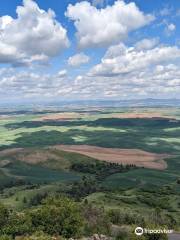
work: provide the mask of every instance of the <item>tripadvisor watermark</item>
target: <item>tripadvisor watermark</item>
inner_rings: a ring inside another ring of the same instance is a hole
[[[149,229],[140,227],[136,227],[135,232],[136,235],[140,236],[144,234],[169,234],[173,233],[173,230],[171,229]]]

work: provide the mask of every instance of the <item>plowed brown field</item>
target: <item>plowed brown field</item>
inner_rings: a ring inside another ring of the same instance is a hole
[[[144,151],[137,149],[128,149],[110,148],[106,148],[93,146],[85,145],[57,145],[59,146],[54,146],[53,148],[64,151],[77,153],[91,157],[100,160],[114,163],[125,164],[135,164],[136,166],[155,169],[163,170],[167,167],[167,163],[163,160],[169,156],[166,154],[157,154]]]

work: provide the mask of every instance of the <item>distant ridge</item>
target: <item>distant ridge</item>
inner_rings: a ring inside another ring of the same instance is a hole
[[[0,111],[23,111],[21,110],[27,111],[27,110],[31,111],[35,109],[43,110],[44,109],[54,109],[54,108],[58,110],[70,109],[89,108],[94,108],[103,107],[107,108],[130,107],[180,107],[180,99],[156,99],[148,98],[146,99],[142,99],[120,100],[87,100],[81,101],[83,100],[69,101],[56,101],[36,102],[32,102],[16,103],[18,102],[10,103],[0,103]]]

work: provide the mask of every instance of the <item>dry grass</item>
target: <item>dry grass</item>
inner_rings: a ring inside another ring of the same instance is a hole
[[[20,152],[24,149],[22,148],[13,148],[11,149],[7,149],[0,151],[0,157],[6,157],[11,156]]]
[[[35,120],[41,121],[45,121],[52,120],[56,121],[60,120],[58,121],[63,120],[73,120],[78,119],[84,116],[83,114],[70,112],[64,112],[62,113],[48,114],[37,119]]]
[[[110,148],[106,148],[94,146],[86,145],[56,145],[48,149],[34,150],[18,148],[4,150],[0,152],[0,157],[6,158],[7,160],[12,157],[17,160],[28,163],[32,164],[36,164],[46,162],[51,160],[55,160],[62,161],[61,157],[56,155],[53,151],[54,149],[59,150],[81,154],[98,160],[122,164],[133,164],[140,167],[163,170],[167,168],[167,164],[164,159],[170,156],[166,154],[160,154],[152,153],[144,151],[137,149],[130,149]]]
[[[141,112],[133,112],[131,113],[116,113],[112,114],[112,117],[119,118],[145,118],[152,119],[150,118],[165,119],[172,119],[172,117],[170,116],[164,116],[163,113],[153,112],[139,113]]]
[[[46,149],[40,150],[42,149],[37,150],[25,149],[21,148],[18,148],[14,149],[4,150],[0,152],[0,157],[7,158],[7,159],[13,157],[13,159],[24,162],[32,164],[36,164],[40,163],[45,162],[51,159],[56,160],[60,160],[60,158],[50,150]]]
[[[123,164],[135,164],[136,166],[155,169],[164,170],[167,166],[166,162],[163,160],[168,157],[170,157],[166,154],[157,154],[144,151],[137,149],[128,149],[110,148],[106,148],[93,146],[85,145],[60,145],[53,147],[53,148],[64,151],[77,153],[91,157],[96,159],[99,160],[116,163]]]

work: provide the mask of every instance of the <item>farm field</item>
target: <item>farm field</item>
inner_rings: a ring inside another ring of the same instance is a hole
[[[146,152],[141,150],[135,149],[128,149],[112,148],[108,148],[96,147],[88,145],[60,145],[53,148],[58,149],[59,149],[64,151],[78,153],[87,156],[91,157],[98,160],[105,161],[113,163],[124,164],[124,165],[129,164],[134,164],[139,167],[153,168],[162,170],[166,168],[167,167],[166,162],[163,160],[171,156],[164,154],[154,154]]]
[[[81,203],[85,201],[98,207],[103,206],[108,215],[116,211],[122,214],[138,215],[138,219],[144,219],[143,221],[150,221],[152,225],[155,220],[149,219],[151,213],[158,210],[161,217],[164,221],[164,225],[173,227],[176,231],[180,230],[180,147],[180,109],[176,108],[101,108],[89,111],[80,110],[69,112],[55,112],[37,111],[25,113],[20,112],[1,114],[0,121],[0,202],[6,206],[17,211],[25,211],[29,208],[35,208],[48,196],[59,194],[69,196]],[[120,222],[113,220],[115,224],[125,224]]]

